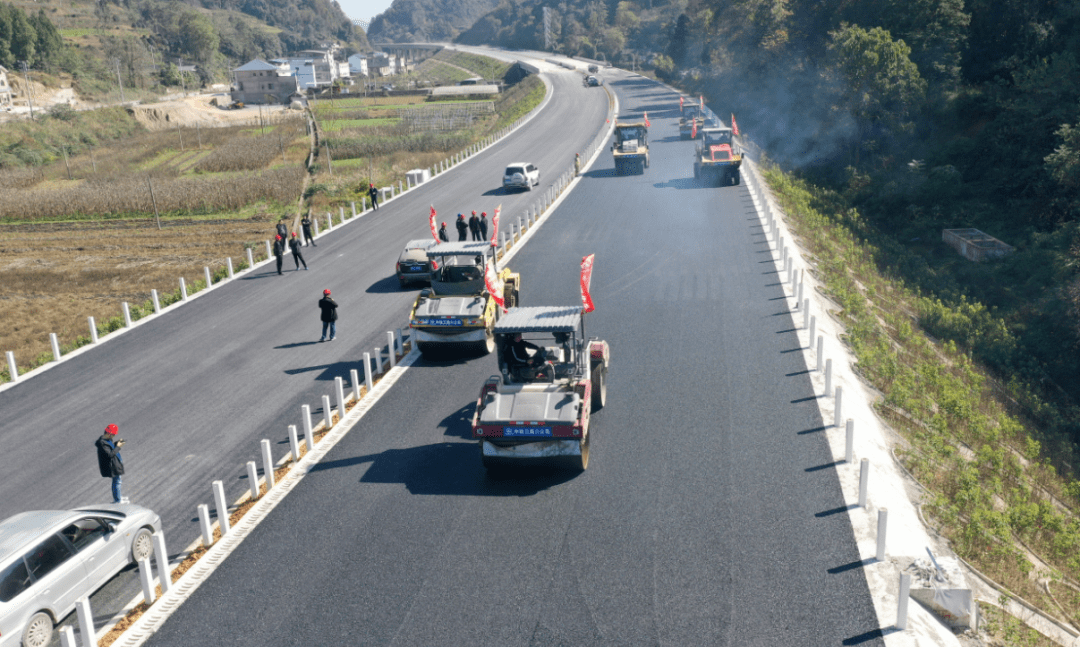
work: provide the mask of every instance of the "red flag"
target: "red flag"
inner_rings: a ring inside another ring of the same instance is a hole
[[[680,96],[679,98],[680,108],[682,108],[684,103],[684,97]]]
[[[699,95],[699,99],[701,108],[704,108],[705,104],[703,97],[703,95]]]
[[[436,210],[432,204],[430,211],[429,224],[432,235],[437,244],[440,242],[437,232],[436,223],[436,217],[437,215]]]
[[[495,273],[494,262],[487,262],[485,270],[485,286],[487,290],[499,307],[506,311],[503,293],[503,283]]]
[[[501,204],[495,209],[492,221],[492,235],[490,241],[491,246],[497,246],[498,229],[501,210]]]
[[[594,253],[582,259],[581,266],[580,285],[583,310],[586,313],[591,312],[595,309],[590,292],[591,277],[595,255]]]
[[[692,134],[691,138],[696,139],[697,128],[696,117],[692,122]]]
[[[734,116],[732,112],[731,117],[732,128],[734,135],[739,136],[739,130]]]
[[[651,127],[647,114],[645,111],[644,115],[644,119],[646,127]]]

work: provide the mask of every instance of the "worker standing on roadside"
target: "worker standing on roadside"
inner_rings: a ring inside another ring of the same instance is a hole
[[[282,236],[277,235],[273,247],[273,252],[276,258],[277,273],[281,276],[282,272],[283,258],[285,251],[286,244]]]
[[[459,242],[467,240],[468,225],[464,218],[463,214],[459,213],[455,225],[459,235]]]
[[[471,241],[481,241],[479,223],[479,219],[475,211],[473,211],[469,220],[468,225],[471,235]]]
[[[295,232],[293,232],[292,237],[289,243],[296,266],[296,270],[298,271],[301,264],[303,264],[305,270],[309,270],[300,250],[302,246],[300,241],[299,241]]]
[[[482,212],[480,219],[478,223],[478,227],[480,232],[480,241],[487,241],[488,224],[486,212]]]
[[[323,297],[319,302],[319,306],[321,311],[322,331],[320,342],[327,341],[327,331],[329,328],[329,341],[333,341],[336,336],[336,325],[338,304],[331,297],[331,292],[328,288],[323,291]]]
[[[286,220],[286,216],[283,215],[276,226],[276,235],[281,237],[282,240],[288,240],[289,231],[288,226]]]
[[[121,447],[124,443],[124,439],[117,439],[118,427],[114,424],[109,424],[100,438],[95,442],[100,472],[101,476],[112,480],[111,486],[114,504],[123,502],[121,490],[124,467],[120,452]]]
[[[378,210],[378,191],[375,187],[373,183],[369,184],[369,188],[368,192],[370,196],[372,203],[372,208]]]
[[[307,245],[315,246],[312,234],[312,222],[309,215],[306,213],[301,221],[302,229],[305,241]]]
[[[449,242],[449,239],[447,231],[447,222],[442,222],[439,230],[438,231],[439,239],[444,242]]]

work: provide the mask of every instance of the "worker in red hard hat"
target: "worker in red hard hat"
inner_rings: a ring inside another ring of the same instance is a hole
[[[487,214],[486,212],[482,212],[479,221],[478,225],[480,234],[480,240],[483,241],[487,240],[488,225]]]
[[[378,191],[375,187],[373,183],[370,183],[368,192],[372,202],[372,209],[378,209]]]
[[[120,452],[124,440],[118,438],[118,427],[114,424],[109,424],[101,436],[95,443],[96,447],[100,473],[102,477],[111,478],[111,486],[113,498],[113,503],[120,503],[124,502],[121,491],[124,467]]]
[[[282,271],[283,258],[286,250],[286,242],[282,236],[277,235],[273,247],[273,253],[276,258],[277,272],[280,276],[283,272]]]
[[[438,232],[439,239],[444,242],[449,242],[448,232],[446,228],[448,223],[442,221],[440,229],[439,228]]]
[[[471,241],[478,241],[482,240],[480,235],[479,218],[476,213],[476,211],[472,211],[472,214],[468,221],[468,226],[471,236]]]
[[[321,311],[322,331],[322,335],[319,341],[333,341],[336,336],[336,322],[338,317],[337,312],[338,305],[335,300],[331,298],[331,292],[328,288],[323,291],[323,297],[319,302],[319,306]],[[329,328],[329,339],[327,339],[327,332]]]
[[[462,242],[467,240],[468,224],[464,217],[464,214],[458,213],[455,225],[459,236],[458,241]]]
[[[290,248],[293,256],[297,272],[299,269],[301,264],[303,264],[305,270],[307,270],[306,260],[303,258],[301,250],[302,245],[300,240],[298,239],[296,231],[291,233],[292,238],[288,242]]]

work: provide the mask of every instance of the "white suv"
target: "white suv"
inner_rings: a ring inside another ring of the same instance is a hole
[[[506,167],[503,179],[503,185],[504,189],[518,188],[531,191],[534,185],[539,185],[539,171],[532,163],[512,163]]]

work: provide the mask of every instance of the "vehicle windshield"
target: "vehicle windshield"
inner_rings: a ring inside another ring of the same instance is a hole
[[[500,335],[500,362],[507,370],[511,381],[519,383],[536,382],[546,382],[574,376],[578,359],[575,355],[578,337],[574,332],[565,333],[522,333],[523,344],[516,346],[514,333],[505,333]]]
[[[433,270],[431,276],[431,283],[433,291],[439,296],[480,294],[484,288],[484,270],[483,259],[480,255],[475,257],[455,255],[456,256],[441,256],[437,258],[438,268]]]
[[[706,131],[704,134],[704,141],[706,145],[727,144],[732,143],[732,135],[731,131],[723,130],[725,131],[716,131],[712,132]]]
[[[635,139],[639,140],[643,138],[642,130],[638,127],[624,127],[618,129],[617,134],[620,141],[623,141]]]
[[[506,168],[505,175],[509,176],[515,174],[525,174],[525,169],[521,166],[510,166]]]

